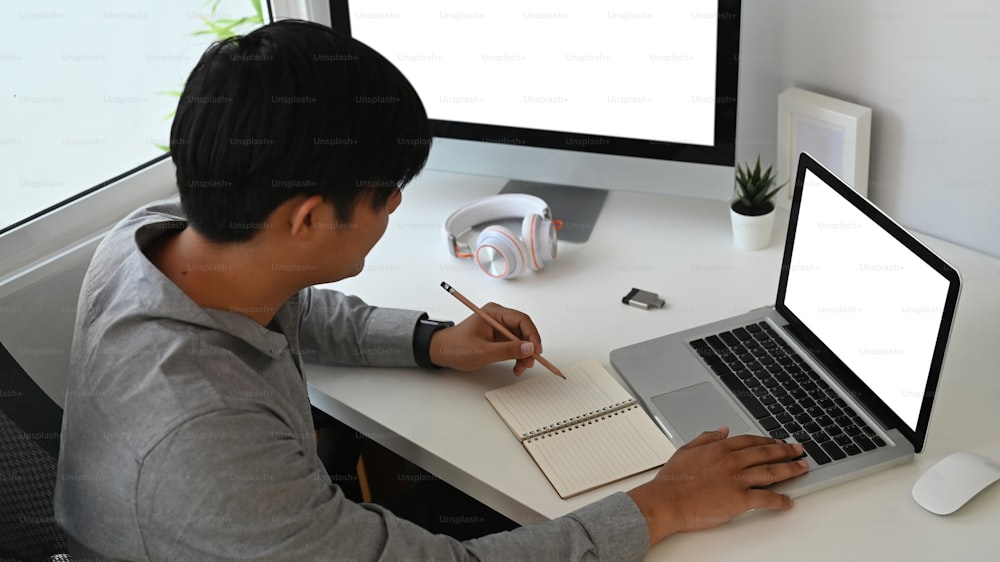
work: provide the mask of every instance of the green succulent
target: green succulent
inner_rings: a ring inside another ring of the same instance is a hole
[[[733,202],[732,206],[735,211],[742,214],[753,216],[766,214],[772,210],[774,206],[771,200],[776,193],[789,182],[787,181],[771,189],[777,178],[770,165],[762,174],[761,170],[760,157],[759,155],[752,171],[749,165],[744,166],[737,162],[736,169],[736,191],[737,199]]]

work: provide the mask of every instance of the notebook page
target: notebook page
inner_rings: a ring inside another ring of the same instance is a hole
[[[613,405],[632,400],[631,396],[596,359],[589,359],[563,370],[566,380],[547,373],[540,373],[532,378],[486,392],[486,397],[509,427],[520,439],[530,432],[564,421],[571,420]]]
[[[661,465],[671,456],[676,449],[640,406],[634,405],[616,413],[587,422],[580,426],[524,441],[524,446],[563,499]]]

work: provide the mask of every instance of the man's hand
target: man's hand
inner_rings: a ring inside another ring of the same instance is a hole
[[[792,500],[786,496],[759,488],[806,473],[808,465],[804,460],[792,461],[803,452],[800,444],[789,444],[767,437],[745,435],[728,438],[728,428],[724,427],[717,431],[704,433],[678,449],[653,480],[628,492],[647,520],[651,545],[676,532],[696,531],[722,524],[751,509],[764,509],[786,510],[792,507]]]
[[[462,371],[472,371],[493,363],[513,359],[517,360],[512,371],[518,376],[534,365],[533,354],[542,352],[541,341],[537,329],[529,317],[520,311],[503,307],[492,302],[482,307],[482,309],[519,337],[521,341],[510,341],[486,322],[474,314],[455,326],[436,331],[431,340],[430,359],[435,366],[451,368]]]

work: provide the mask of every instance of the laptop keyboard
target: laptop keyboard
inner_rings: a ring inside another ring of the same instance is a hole
[[[820,465],[875,449],[886,444],[877,434],[767,323],[763,321],[689,342],[693,348],[772,437],[779,439],[793,438],[803,445],[806,454]]]

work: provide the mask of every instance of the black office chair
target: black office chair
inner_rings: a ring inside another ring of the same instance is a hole
[[[65,536],[54,520],[53,501],[62,417],[62,409],[45,394],[19,365],[4,346],[0,343],[0,560],[45,561],[69,561]]]

